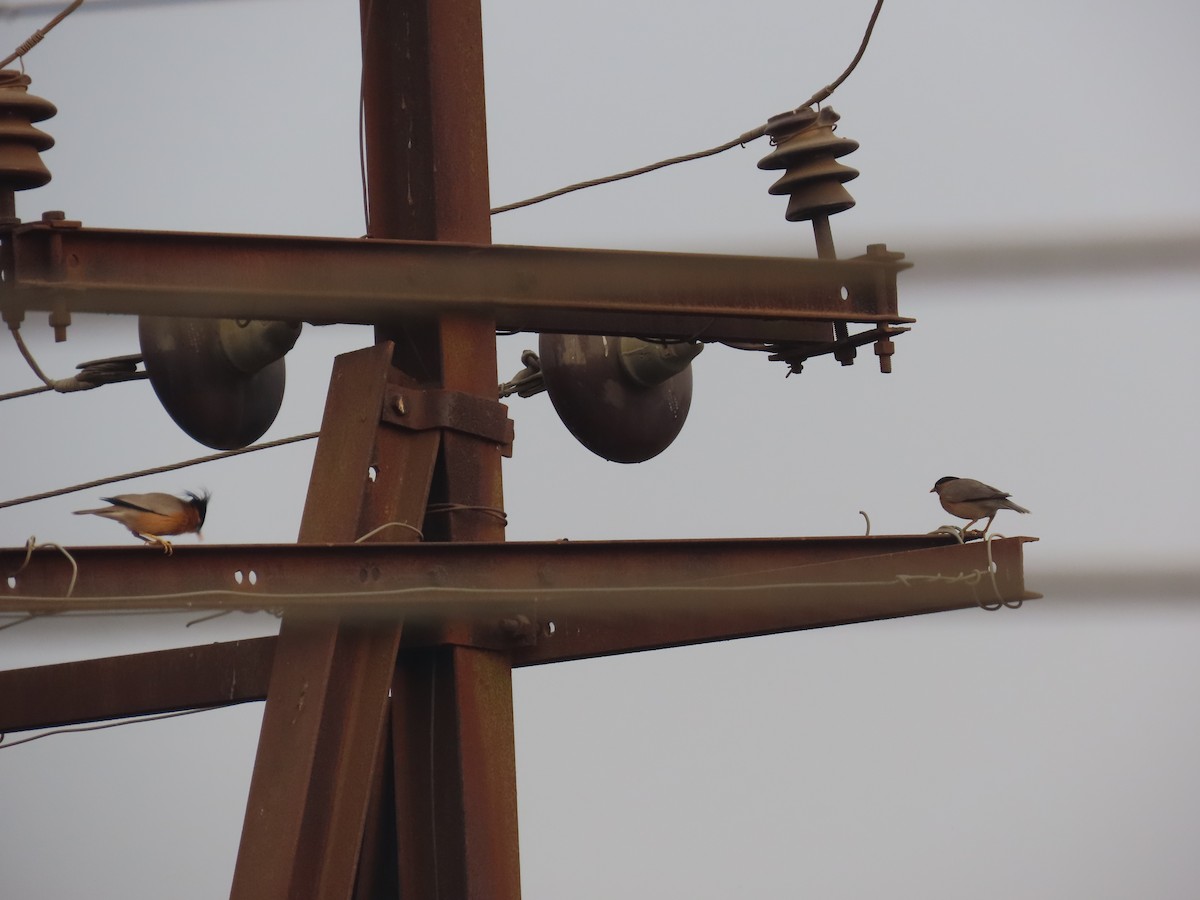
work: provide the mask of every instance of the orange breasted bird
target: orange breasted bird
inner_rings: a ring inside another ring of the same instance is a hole
[[[75,511],[76,515],[90,514],[114,520],[125,526],[136,536],[150,545],[159,546],[169,555],[173,552],[171,543],[164,536],[200,532],[205,520],[210,495],[207,491],[198,494],[188,491],[185,499],[165,493],[125,494],[101,499],[112,505],[103,508]]]
[[[984,535],[988,530],[997,512],[1001,509],[1009,509],[1021,513],[1029,513],[1028,509],[1020,506],[1010,500],[1010,494],[973,479],[948,476],[938,479],[931,491],[937,493],[942,507],[953,516],[969,520],[967,527],[961,529],[964,533],[979,521],[987,517]]]

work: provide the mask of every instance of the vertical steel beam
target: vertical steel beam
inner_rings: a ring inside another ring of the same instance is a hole
[[[517,832],[517,817],[510,662],[504,654],[463,647],[445,647],[430,650],[408,651],[401,658],[394,690],[393,738],[396,743],[397,827],[400,847],[400,897],[473,898],[514,897],[519,895],[519,858],[513,846]]]
[[[393,692],[393,731],[400,896],[516,900],[520,893],[512,719],[511,662],[504,656],[476,650],[446,648],[403,653],[399,661]],[[480,0],[360,0],[364,70],[364,118],[368,181],[369,237],[491,243]],[[496,400],[495,322],[484,316],[446,316],[436,321],[406,322],[401,328],[377,329],[377,340],[390,340],[396,348],[395,366],[418,383]],[[499,447],[476,437],[445,431],[431,493],[432,510],[425,523],[426,539],[464,541],[504,539]],[[363,876],[381,884],[388,880],[376,872]]]

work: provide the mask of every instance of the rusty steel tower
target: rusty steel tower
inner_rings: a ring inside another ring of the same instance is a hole
[[[49,139],[33,125],[54,112],[13,80],[0,86],[0,108],[10,126],[0,137],[0,237],[3,249],[0,307],[11,328],[30,311],[47,310],[62,329],[75,311],[240,320],[373,323],[376,343],[335,360],[297,544],[181,547],[168,559],[140,548],[71,548],[79,575],[67,597],[68,570],[56,554],[0,549],[0,571],[20,573],[0,585],[0,610],[49,613],[71,610],[182,608],[170,595],[187,590],[191,609],[282,609],[279,636],[0,672],[0,732],[153,713],[266,700],[232,890],[233,898],[435,897],[515,900],[520,894],[511,676],[514,667],[1025,599],[1020,538],[965,544],[946,534],[740,540],[505,543],[501,460],[512,448],[512,424],[497,397],[496,329],[681,341],[716,340],[770,350],[794,368],[821,353],[849,363],[857,347],[872,343],[886,371],[894,338],[910,321],[898,313],[896,287],[902,257],[879,246],[854,259],[837,260],[827,224],[853,171],[835,161],[848,147],[816,113],[773,124],[777,150],[762,164],[785,171],[774,190],[791,196],[788,217],[813,219],[821,258],[797,259],[491,246],[480,0],[361,0],[369,232],[364,240],[104,230],[52,215],[24,224],[16,218],[13,194],[45,183],[36,156]],[[229,584],[234,571],[255,574],[254,583]]]

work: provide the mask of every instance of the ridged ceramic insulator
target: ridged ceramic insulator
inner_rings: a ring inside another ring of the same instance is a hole
[[[51,175],[38,154],[54,145],[54,138],[31,125],[56,115],[57,109],[51,102],[28,93],[29,77],[13,70],[0,70],[0,189],[15,191],[39,187],[50,181]]]
[[[816,112],[806,109],[774,118],[768,122],[768,132],[776,148],[757,164],[762,170],[783,169],[784,173],[769,189],[769,194],[790,196],[785,218],[789,221],[801,221],[836,214],[852,207],[856,202],[843,185],[859,175],[858,170],[841,164],[837,160],[857,149],[860,145],[854,140],[837,136],[834,132],[839,116],[829,107]]]

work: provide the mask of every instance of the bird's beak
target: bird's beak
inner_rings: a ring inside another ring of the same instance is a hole
[[[936,491],[936,486],[935,488],[931,488],[929,492],[931,492],[931,493]]]

